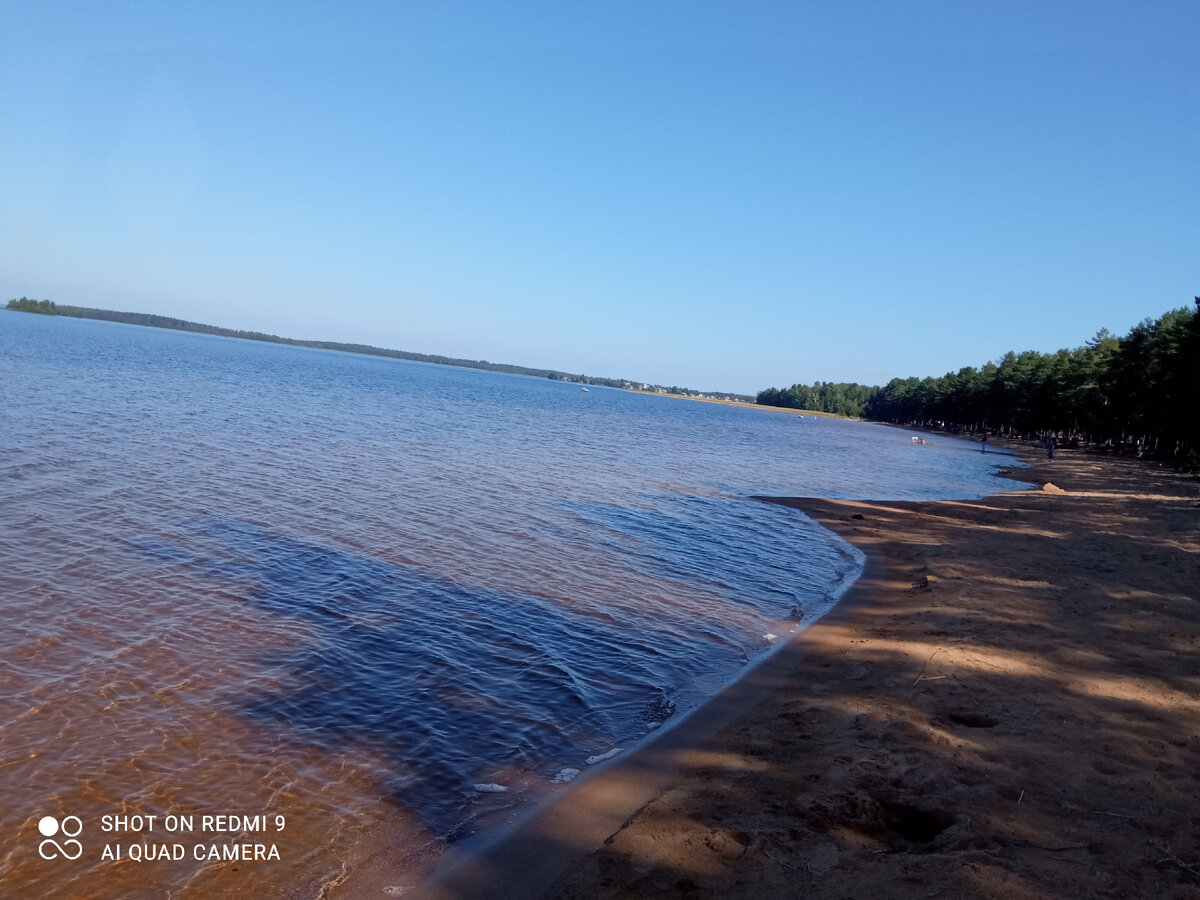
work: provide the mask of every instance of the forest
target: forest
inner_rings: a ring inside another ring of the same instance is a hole
[[[11,310],[35,313],[49,315],[55,315],[59,314],[57,305],[52,301],[44,299],[42,300],[35,300],[25,297],[9,301],[6,308]]]
[[[1183,467],[1200,468],[1200,297],[1193,308],[1173,309],[1157,319],[1146,319],[1121,338],[1103,330],[1080,347],[1050,353],[1010,351],[997,361],[936,377],[894,379],[880,389],[856,385],[833,385],[842,390],[823,394],[797,385],[787,391],[765,390],[758,395],[759,404],[795,406],[830,412],[853,407],[839,398],[860,396],[855,387],[869,393],[860,414],[870,420],[915,426],[1094,445],[1166,458]]]
[[[869,400],[879,388],[853,383],[817,382],[810,386],[798,384],[786,389],[770,388],[759,392],[756,398],[757,404],[788,408],[816,411],[854,418],[862,417]]]

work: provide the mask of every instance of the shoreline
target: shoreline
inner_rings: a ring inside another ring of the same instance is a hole
[[[889,424],[880,422],[871,422],[865,419],[845,416],[820,411],[787,407],[781,407],[759,404],[754,402],[730,400],[681,394],[625,388],[627,392],[636,394],[673,399],[680,399],[760,410],[775,411],[795,415],[839,419],[845,421],[855,421],[870,424]]]
[[[427,880],[405,895],[422,900],[450,900],[454,898],[485,898],[491,900],[542,897],[573,861],[605,843],[607,837],[633,820],[647,803],[686,770],[690,756],[718,730],[730,726],[749,704],[785,687],[796,662],[826,638],[821,631],[805,638],[824,623],[853,618],[866,598],[855,590],[876,567],[868,555],[860,575],[828,612],[752,665],[747,671],[679,722],[657,734],[650,735],[605,766],[585,774],[565,792],[551,796],[520,815],[519,820],[482,843],[450,848],[441,864]]]
[[[735,719],[744,707],[785,688],[794,666],[816,646],[830,639],[821,626],[844,628],[861,606],[872,603],[878,583],[880,561],[865,551],[861,572],[832,608],[764,656],[680,722],[646,736],[610,762],[584,773],[569,788],[542,798],[490,833],[449,847],[434,869],[414,887],[396,886],[397,871],[385,861],[389,850],[375,853],[365,864],[345,875],[331,895],[333,899],[402,890],[404,896],[435,899],[458,897],[516,898],[541,896],[568,864],[616,830],[670,779],[683,771],[685,756]],[[794,506],[841,539],[863,551],[852,539],[786,498],[754,496],[755,501]],[[1030,470],[1014,465],[1001,467],[996,474],[1019,481]],[[562,832],[575,836],[572,845],[563,845],[555,837]],[[842,503],[814,498],[803,503]],[[660,393],[676,399],[700,399]],[[777,409],[788,414],[806,411]]]
[[[509,814],[508,823],[490,825],[488,831],[448,846],[435,865],[415,886],[403,884],[412,871],[394,862],[409,855],[403,849],[389,846],[386,840],[358,865],[324,887],[323,900],[349,900],[365,896],[402,896],[424,900],[530,898],[540,896],[574,859],[598,845],[682,768],[679,759],[717,730],[731,723],[746,705],[785,685],[792,659],[798,641],[822,623],[853,611],[852,595],[873,563],[864,553],[862,570],[829,610],[754,660],[712,697],[674,722],[630,742],[612,759],[583,772],[570,783]],[[564,845],[555,835],[572,834],[574,842]],[[755,496],[757,502],[775,502],[775,498]]]
[[[1093,889],[1172,897],[1200,897],[1200,821],[1187,798],[1200,794],[1200,681],[1200,600],[1187,575],[1200,560],[1198,481],[1148,464],[1063,450],[1053,463],[1011,445],[1032,466],[1004,473],[1017,480],[1061,483],[1068,493],[1016,490],[976,501],[869,502],[782,498],[865,552],[865,569],[834,609],[673,729],[616,761],[469,857],[454,856],[410,895],[424,898],[611,897],[648,894],[726,897],[876,895],[906,897],[950,888],[968,896],[1075,896],[1072,880],[1087,872]]]

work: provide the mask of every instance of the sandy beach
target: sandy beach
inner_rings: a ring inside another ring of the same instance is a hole
[[[677,728],[588,781],[487,852],[455,862],[417,893],[430,897],[628,898],[633,897],[990,897],[1200,897],[1200,481],[1152,463],[1061,450],[1052,462],[1032,448],[1013,447],[1033,465],[1013,477],[1051,487],[965,502],[859,502],[801,499],[773,500],[798,507],[866,552],[867,568],[837,609]]]

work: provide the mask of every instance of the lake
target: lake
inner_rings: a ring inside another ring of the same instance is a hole
[[[892,499],[968,498],[1017,487],[994,473],[1013,458],[937,435],[914,447],[905,432],[861,423],[681,400],[540,379],[84,320],[0,311],[0,790],[0,827],[8,837],[0,881],[10,896],[130,897],[314,895],[385,835],[403,835],[415,879],[449,843],[502,823],[595,759],[629,747],[694,709],[793,632],[829,609],[862,569],[859,553],[793,510],[751,499],[754,494]],[[44,815],[62,824],[57,835],[38,830]],[[279,859],[226,848],[256,845]]]

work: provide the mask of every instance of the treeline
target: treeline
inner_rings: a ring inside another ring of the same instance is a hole
[[[763,405],[808,410],[855,418],[863,416],[869,401],[879,388],[853,383],[836,383],[816,382],[810,386],[798,384],[786,389],[769,388],[758,393],[756,403]]]
[[[675,387],[668,388],[621,379],[573,374],[554,370],[396,350],[360,344],[293,339],[259,332],[223,328],[160,315],[61,305],[49,300],[32,300],[22,296],[7,303],[8,310],[100,320],[143,326],[352,353],[553,379],[591,385],[674,393],[699,397],[710,396],[690,389]],[[721,395],[737,399],[750,399],[739,395]]]
[[[1082,347],[1045,354],[1032,351],[1006,354],[1000,361],[979,368],[969,367],[938,377],[895,379],[871,396],[864,413],[867,418],[888,422],[1102,445],[1166,457],[1185,467],[1200,468],[1200,298],[1196,298],[1196,309],[1181,308],[1138,324],[1125,337],[1115,337],[1103,330]]]
[[[55,315],[59,314],[59,309],[53,301],[47,300],[35,300],[22,296],[21,298],[10,300],[7,305],[8,309],[19,311],[51,315]]]
[[[91,319],[266,342],[431,363],[542,377],[548,377],[562,374],[553,370],[533,368],[381,348],[368,345],[294,339],[259,332],[223,328],[160,315],[117,311],[62,305],[47,300],[33,301],[22,298],[8,301],[7,308],[12,310],[47,313],[78,318]]]
[[[23,297],[8,301],[7,308],[13,310],[99,320],[235,338],[423,362],[541,377],[575,377],[553,370],[494,363],[483,360],[472,360],[389,349],[360,344],[292,339],[259,332],[223,328],[160,315],[117,311],[62,305],[47,300],[35,301]]]
[[[1196,298],[1196,309],[1180,308],[1136,325],[1125,337],[1116,337],[1103,330],[1083,346],[1047,354],[1031,351],[1007,353],[1001,360],[937,377],[894,379],[881,389],[857,384],[816,383],[762,391],[756,396],[758,404],[818,411],[907,425],[1099,445],[1166,457],[1185,467],[1200,468],[1200,298]]]

